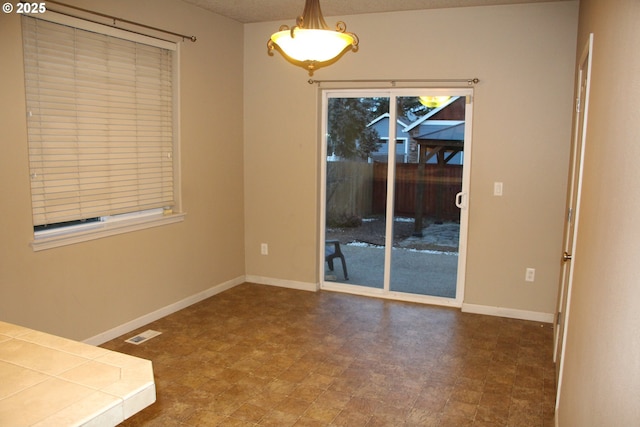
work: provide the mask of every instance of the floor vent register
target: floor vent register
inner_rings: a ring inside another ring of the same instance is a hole
[[[147,341],[161,334],[161,332],[156,331],[152,330],[148,330],[146,331],[141,333],[133,337],[126,340],[124,341],[135,345],[143,344],[142,343]]]

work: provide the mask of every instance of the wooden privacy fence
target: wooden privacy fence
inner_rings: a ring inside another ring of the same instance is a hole
[[[366,217],[375,214],[384,214],[386,206],[387,176],[387,163],[372,163],[340,161],[327,163],[326,200],[327,223],[334,226],[345,225],[354,219]],[[441,165],[427,164],[424,169],[422,212],[424,217],[439,220],[458,220],[460,214],[455,202],[456,195],[462,189],[462,165]],[[396,164],[395,214],[411,217],[415,217],[419,176],[418,164]]]
[[[456,194],[462,190],[462,165],[448,165],[441,166],[434,164],[427,164],[424,169],[423,186],[423,196],[422,207],[423,217],[433,218],[437,220],[458,220],[460,215],[459,209],[455,204]],[[416,202],[419,179],[418,164],[396,164],[395,203],[395,213],[413,218],[416,213]],[[373,172],[374,177],[373,184],[373,198],[372,213],[377,214],[384,214],[386,205],[387,177],[387,163],[374,163]]]
[[[355,218],[361,218],[371,215],[372,211],[373,177],[374,164],[362,162],[338,161],[340,162],[327,162],[326,197],[326,206],[327,224],[339,225]]]

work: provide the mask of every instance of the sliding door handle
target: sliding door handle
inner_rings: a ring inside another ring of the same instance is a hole
[[[462,192],[460,192],[456,194],[455,201],[456,206],[460,209],[464,209],[468,206],[465,205],[467,204],[466,199],[466,193]]]

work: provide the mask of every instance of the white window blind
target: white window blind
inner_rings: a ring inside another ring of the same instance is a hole
[[[52,224],[174,206],[173,126],[172,50],[29,17],[23,16],[23,35],[33,219],[34,226]]]

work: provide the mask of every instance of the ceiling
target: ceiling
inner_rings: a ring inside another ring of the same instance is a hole
[[[531,3],[537,3],[553,1],[567,1],[565,0],[320,0],[323,16],[340,16],[358,14],[440,8]],[[181,0],[243,23],[267,22],[272,21],[294,21],[297,16],[301,15],[304,8],[304,0]]]

